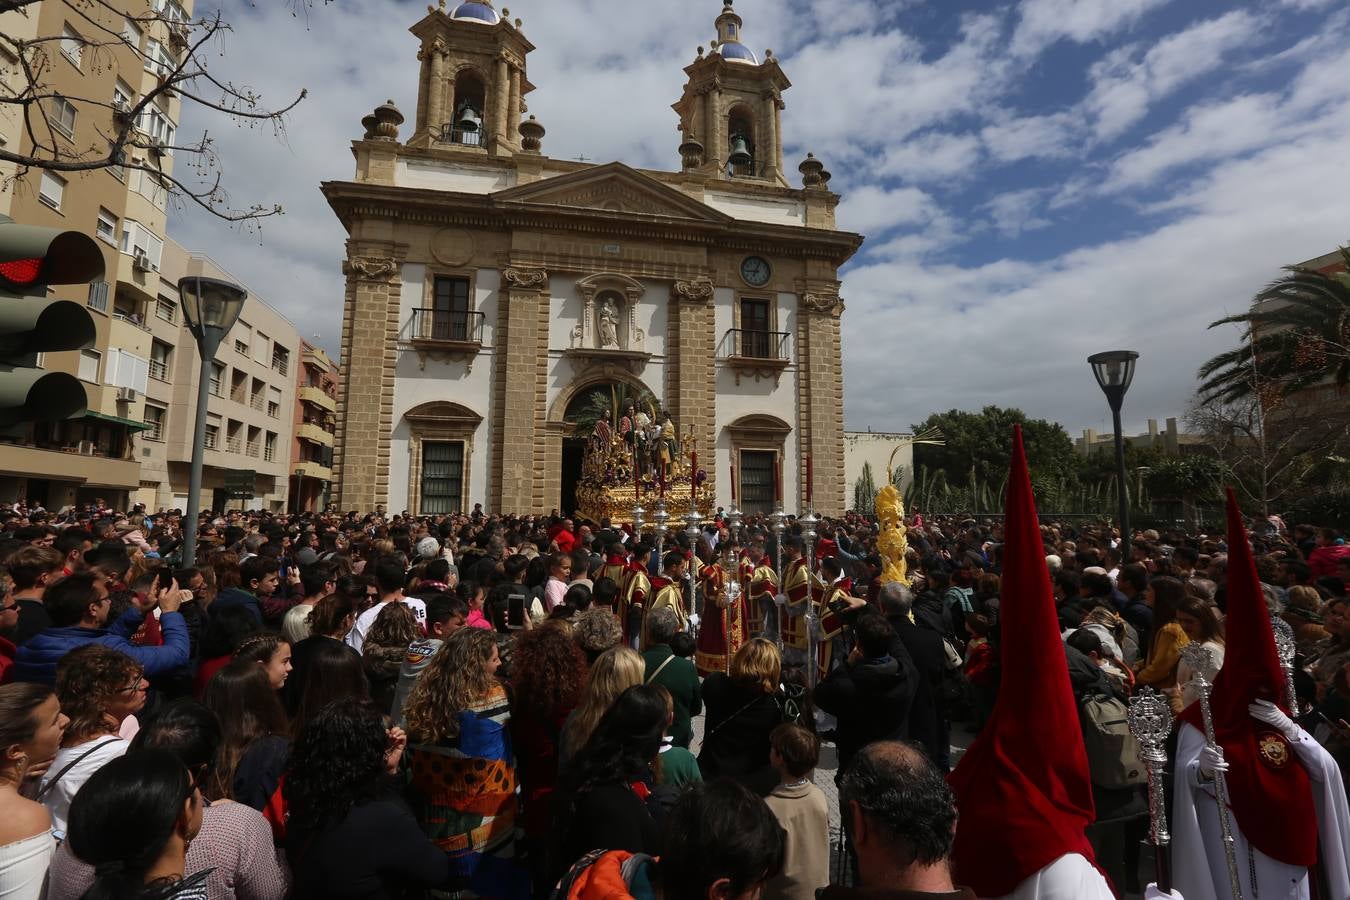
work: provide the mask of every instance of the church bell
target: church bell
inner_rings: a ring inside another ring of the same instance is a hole
[[[753,162],[753,158],[750,153],[744,135],[737,134],[732,137],[731,150],[728,159],[729,163],[739,166],[749,165]]]
[[[480,115],[469,103],[465,102],[461,107],[455,121],[455,127],[459,130],[465,132],[476,132],[480,130],[482,120]]]

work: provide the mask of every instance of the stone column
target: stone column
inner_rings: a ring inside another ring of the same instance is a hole
[[[777,179],[780,173],[781,159],[778,154],[778,132],[776,111],[775,93],[771,90],[766,93],[765,102],[763,106],[765,129],[764,138],[756,149],[761,158],[764,168],[764,175],[769,178]]]
[[[844,306],[837,294],[803,293],[799,307],[797,344],[798,386],[798,439],[801,462],[796,478],[801,503],[805,500],[806,455],[811,455],[813,472],[813,505],[818,514],[837,516],[845,511],[845,488],[842,477],[844,463],[843,432],[843,391],[840,340],[840,319]],[[784,473],[784,488],[787,492],[792,480]]]
[[[448,119],[443,107],[444,93],[444,69],[446,54],[446,48],[438,41],[430,48],[430,78],[426,127],[433,137],[439,137],[441,128]]]
[[[496,61],[496,76],[494,86],[494,113],[492,126],[495,139],[495,149],[505,142],[507,132],[508,102],[510,88],[509,81],[509,66],[508,59],[505,53],[500,53]]]
[[[714,286],[709,278],[673,282],[669,309],[666,363],[666,395],[664,407],[671,413],[682,439],[693,429],[703,468],[709,473],[700,495],[715,497],[717,468],[713,454],[715,448],[716,396]]]
[[[338,503],[345,510],[369,510],[388,501],[390,444],[393,427],[393,401],[402,259],[386,247],[360,251],[349,245],[350,256],[342,268],[347,280],[342,343],[342,390],[339,402],[334,464]]]
[[[505,134],[508,145],[519,146],[519,137],[518,126],[521,120],[521,71],[518,67],[510,66],[510,80],[509,95],[507,107],[508,111]]]
[[[492,402],[492,496],[496,511],[518,513],[547,512],[537,507],[542,501],[541,477],[536,471],[536,457],[543,435],[538,424],[546,414],[541,388],[546,389],[548,277],[543,269],[508,267],[502,271],[494,349],[494,394]],[[538,352],[542,340],[546,352]]]
[[[428,111],[430,104],[430,93],[435,90],[430,77],[430,49],[425,46],[418,50],[417,58],[420,64],[419,75],[419,88],[416,112],[416,120],[414,136],[419,136],[429,131],[428,118]]]

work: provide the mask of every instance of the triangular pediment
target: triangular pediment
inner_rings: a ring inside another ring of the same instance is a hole
[[[723,223],[733,221],[731,217],[674,188],[617,161],[515,187],[492,195],[494,201],[514,204],[541,205]]]

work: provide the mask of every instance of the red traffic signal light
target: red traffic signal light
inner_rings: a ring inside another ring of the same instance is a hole
[[[26,287],[38,281],[43,261],[42,257],[34,257],[0,262],[0,277],[15,289]]]

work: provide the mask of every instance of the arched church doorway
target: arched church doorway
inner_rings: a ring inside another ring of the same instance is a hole
[[[566,400],[556,429],[561,431],[559,510],[570,516],[577,512],[577,488],[582,479],[586,455],[595,448],[596,434],[617,438],[621,419],[630,403],[654,420],[659,415],[660,403],[650,390],[640,382],[600,377],[583,381]]]

